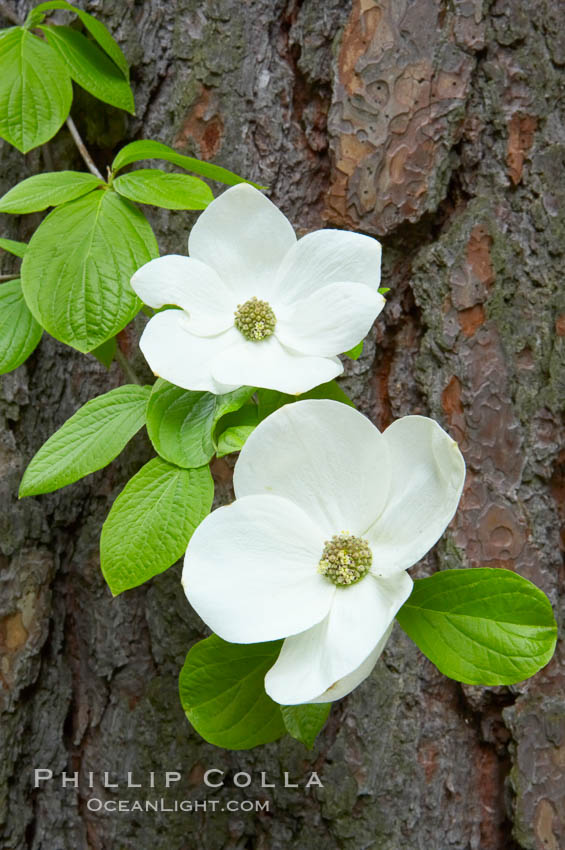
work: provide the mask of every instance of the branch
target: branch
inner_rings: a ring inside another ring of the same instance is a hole
[[[6,282],[12,280],[20,278],[20,274],[1,274],[0,277],[0,282]]]
[[[85,163],[92,174],[103,181],[102,175],[96,166],[84,144],[73,120],[69,115],[66,120],[66,124],[79,151]]]

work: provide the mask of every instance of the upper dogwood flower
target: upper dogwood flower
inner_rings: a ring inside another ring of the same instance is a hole
[[[417,562],[440,537],[456,510],[464,483],[465,465],[456,443],[431,419],[415,415],[399,419],[382,433],[365,417],[348,406],[329,400],[309,400],[286,405],[264,420],[249,437],[236,464],[234,478],[236,502],[213,512],[196,530],[187,549],[182,579],[187,597],[205,622],[226,641],[247,643],[286,638],[278,659],[265,678],[266,692],[280,704],[333,701],[347,694],[370,674],[392,629],[394,616],[411,593],[412,581],[406,570]]]
[[[223,393],[244,385],[269,388],[297,395],[330,380],[344,369],[336,355],[351,348],[364,338],[385,303],[379,292],[381,248],[377,240],[355,233],[322,229],[297,240],[290,223],[271,201],[248,184],[240,184],[224,192],[200,215],[189,236],[189,257],[170,255],[152,260],[137,271],[130,284],[143,301],[155,309],[171,304],[182,308],[161,311],[148,322],[139,344],[154,373],[185,389]]]

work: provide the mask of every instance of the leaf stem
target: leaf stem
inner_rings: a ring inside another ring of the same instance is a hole
[[[115,358],[122,370],[126,378],[131,382],[138,385],[142,385],[141,381],[138,377],[135,371],[117,344],[115,354]]]
[[[102,175],[96,166],[89,153],[79,133],[73,120],[69,115],[66,120],[66,124],[77,147],[85,163],[92,174],[103,181]]]

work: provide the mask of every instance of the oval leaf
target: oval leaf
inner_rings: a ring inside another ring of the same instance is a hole
[[[33,315],[52,336],[84,353],[91,351],[121,330],[139,310],[141,303],[131,288],[129,280],[138,267],[158,255],[157,244],[149,224],[141,212],[113,191],[99,190],[57,208],[46,217],[31,239],[22,266],[22,284],[24,296]]]
[[[113,184],[116,191],[131,200],[168,209],[202,210],[214,199],[211,190],[202,180],[188,175],[170,173],[166,173],[156,169],[139,169],[129,174],[120,176],[115,179]]]
[[[129,79],[129,68],[126,58],[118,45],[104,24],[88,13],[74,6],[66,0],[50,0],[50,2],[45,2],[32,9],[28,17],[27,26],[35,26],[43,20],[47,11],[58,9],[64,9],[75,13],[88,31],[101,47],[115,63],[125,78]]]
[[[428,578],[416,580],[412,594],[396,616],[400,625],[428,658],[447,676],[463,683],[481,685],[504,685],[516,683],[531,676],[545,665],[553,654],[558,633],[550,602],[544,593],[528,580],[508,570],[487,568],[442,571]]]
[[[237,410],[254,394],[254,388],[244,387],[223,395],[216,395],[206,392],[185,390],[168,383],[162,379],[158,379],[153,387],[147,410],[147,429],[151,440],[159,455],[172,463],[188,468],[200,466],[208,462],[215,452],[213,434],[216,423],[226,413]]]
[[[23,258],[28,246],[27,243],[22,242],[6,238],[0,238],[0,248],[9,253],[19,257]]]
[[[281,706],[282,715],[287,732],[293,737],[305,745],[308,749],[312,749],[317,736],[325,724],[331,708],[331,703],[314,703],[298,705]]]
[[[235,750],[247,749],[276,740],[284,735],[286,731],[280,708],[266,693],[264,687],[264,676],[276,661],[282,641],[242,645],[225,642],[215,634],[193,646],[188,653],[179,678],[179,691],[181,703],[189,721],[202,738],[217,746]]]
[[[120,453],[127,443],[143,425],[150,388],[131,384],[119,387],[93,399],[85,404],[56,431],[38,451],[25,471],[20,487],[19,498],[49,492],[65,486],[107,465]]]
[[[28,308],[23,297],[20,279],[15,279],[0,285],[0,374],[4,374],[13,370],[23,363],[38,345],[42,335],[42,328],[33,317]]]
[[[78,198],[86,194],[102,184],[100,179],[89,173],[70,171],[62,171],[35,175],[20,182],[5,194],[0,200],[0,212],[16,214],[24,214],[43,210],[50,206],[55,206]]]
[[[159,458],[155,458],[146,464],[126,485],[114,503],[103,527],[101,538],[101,563],[102,571],[113,595],[137,586],[170,567],[183,555],[194,530],[210,511],[214,489],[209,467],[203,466],[197,469],[181,469]]]
[[[65,26],[40,26],[41,30],[52,48],[56,51],[67,67],[71,77],[76,83],[100,100],[134,114],[135,108],[133,96],[129,83],[113,61],[90,40],[78,31]]]
[[[240,451],[249,436],[259,423],[258,412],[258,406],[252,401],[242,406],[238,411],[228,414],[221,419],[216,430],[218,434],[216,452],[218,458],[230,453]]]
[[[130,143],[120,150],[112,164],[112,171],[115,172],[134,162],[153,159],[163,159],[194,173],[227,185],[235,185],[242,182],[250,182],[226,169],[179,153],[165,144],[151,140],[141,140]],[[250,184],[259,188],[266,188],[254,183]]]
[[[52,138],[68,116],[72,99],[72,86],[68,71],[56,52],[46,42],[20,27],[14,27],[3,31],[0,35],[0,66],[2,70],[0,77],[0,136],[24,153]]]

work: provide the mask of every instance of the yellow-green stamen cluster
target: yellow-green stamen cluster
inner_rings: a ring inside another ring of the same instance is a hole
[[[254,296],[242,305],[238,305],[235,315],[235,326],[243,335],[247,339],[251,341],[260,341],[271,335],[275,329],[276,319],[274,312],[267,302],[258,299]]]
[[[318,565],[318,571],[337,586],[348,586],[357,582],[367,574],[372,564],[372,554],[368,542],[364,539],[343,533],[339,535],[334,535],[330,540],[325,542],[321,560]]]

